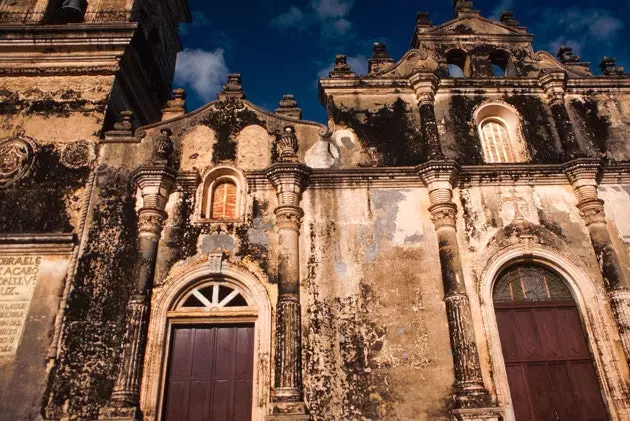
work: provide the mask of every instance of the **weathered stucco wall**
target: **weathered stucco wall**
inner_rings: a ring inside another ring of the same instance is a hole
[[[304,333],[305,385],[308,404],[316,420],[337,419],[447,419],[452,381],[452,364],[435,236],[427,211],[429,197],[423,189],[373,189],[362,187],[353,189],[308,189],[304,199],[305,217],[301,242],[302,247]]]

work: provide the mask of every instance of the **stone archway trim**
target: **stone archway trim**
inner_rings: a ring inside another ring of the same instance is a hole
[[[630,419],[630,413],[627,402],[627,390],[622,386],[625,382],[625,377],[619,362],[622,356],[618,355],[616,343],[620,340],[611,331],[610,326],[616,326],[611,312],[607,307],[607,298],[604,291],[598,288],[584,270],[565,257],[540,245],[518,244],[499,251],[489,261],[480,277],[479,290],[480,302],[494,385],[499,405],[504,409],[506,421],[515,421],[508,381],[493,304],[492,294],[495,281],[502,270],[512,264],[520,262],[535,262],[554,270],[562,276],[569,286],[578,307],[588,338],[588,342],[593,355],[596,370],[601,380],[604,398],[613,420]]]

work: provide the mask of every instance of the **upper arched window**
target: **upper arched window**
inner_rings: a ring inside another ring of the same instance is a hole
[[[222,166],[211,170],[205,177],[201,190],[201,205],[200,214],[201,220],[214,221],[237,221],[242,219],[244,212],[243,208],[245,187],[245,179],[239,172],[232,168],[227,166]]]
[[[524,162],[529,161],[529,154],[521,134],[521,127],[520,120],[516,111],[509,105],[499,102],[485,103],[478,107],[474,114],[474,122],[477,127],[478,133],[482,148],[485,163],[501,163]]]
[[[480,124],[479,129],[485,157],[487,162],[514,162],[514,153],[510,141],[508,130],[504,122],[497,118],[490,118],[485,120]]]

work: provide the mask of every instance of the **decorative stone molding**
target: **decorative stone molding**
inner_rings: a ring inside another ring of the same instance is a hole
[[[285,117],[300,120],[302,119],[302,110],[298,106],[298,104],[293,94],[285,94],[279,102],[279,107],[274,110],[275,113]]]
[[[187,112],[186,103],[186,94],[184,89],[180,88],[177,88],[172,90],[172,99],[167,101],[167,106],[162,109],[162,121],[163,121],[178,117],[185,114]]]
[[[541,73],[539,80],[540,85],[545,91],[555,124],[567,158],[572,159],[577,158],[582,155],[575,133],[572,123],[565,104],[565,96],[568,77],[565,71],[561,70],[548,70]]]
[[[431,71],[416,71],[409,79],[409,84],[412,88],[415,94],[417,99],[420,104],[427,102],[433,103],[440,79]]]
[[[62,149],[60,159],[61,163],[66,167],[76,169],[89,166],[96,158],[96,155],[92,146],[88,141],[82,140],[69,143]]]
[[[29,175],[35,160],[36,147],[35,143],[24,138],[17,137],[0,141],[0,189],[7,187],[21,179]]]
[[[143,200],[144,208],[163,210],[167,202],[169,194],[174,184],[177,174],[177,172],[169,167],[163,166],[144,165],[138,168],[132,175],[135,182],[140,189]]]
[[[159,236],[164,226],[165,221],[167,216],[165,212],[153,209],[143,209],[139,211],[138,218],[138,231],[139,235],[146,234],[151,234]]]
[[[281,163],[271,166],[265,173],[266,177],[272,182],[277,191],[279,205],[290,205],[295,206],[299,205],[302,192],[307,184],[312,171],[308,166],[298,163]]]
[[[329,78],[353,78],[357,75],[352,70],[350,66],[347,62],[346,55],[338,54],[335,60],[335,64],[333,70],[329,74]]]

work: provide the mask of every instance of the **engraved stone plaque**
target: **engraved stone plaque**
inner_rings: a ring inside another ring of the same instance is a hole
[[[38,256],[21,256],[0,256],[0,357],[15,354],[23,331],[26,319],[35,288],[42,258]]]

